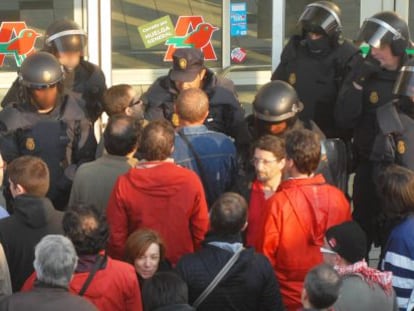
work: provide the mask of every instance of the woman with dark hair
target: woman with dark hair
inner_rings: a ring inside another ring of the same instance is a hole
[[[379,188],[384,200],[384,214],[394,226],[390,232],[388,239],[383,252],[385,254],[381,264],[383,270],[391,271],[393,274],[393,286],[396,293],[398,306],[400,310],[411,310],[414,306],[414,291],[412,285],[414,281],[414,187],[414,172],[407,168],[396,165],[390,165],[385,171],[379,183]]]
[[[160,235],[156,231],[149,229],[139,229],[132,233],[127,240],[125,248],[125,259],[134,266],[142,289],[144,281],[152,277],[158,270],[167,270],[171,269],[171,265],[165,258],[165,253],[166,251],[164,242]]]

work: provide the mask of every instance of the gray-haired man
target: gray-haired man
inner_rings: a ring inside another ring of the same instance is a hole
[[[45,311],[60,310],[64,311],[67,310],[88,311],[97,310],[93,305],[83,298],[69,293],[68,286],[76,266],[78,258],[72,242],[66,237],[59,235],[47,235],[36,245],[35,252],[34,268],[37,274],[37,282],[31,292],[20,292],[6,298],[0,302],[0,310],[11,310],[15,311],[36,309]]]

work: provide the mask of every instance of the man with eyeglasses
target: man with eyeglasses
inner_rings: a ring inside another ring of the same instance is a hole
[[[285,148],[283,139],[272,135],[264,135],[255,142],[253,149],[253,155],[251,162],[255,169],[256,177],[251,186],[248,214],[248,226],[246,230],[246,245],[255,247],[258,238],[261,233],[262,224],[265,213],[265,205],[268,200],[273,197],[282,179],[282,171],[285,165]]]
[[[144,113],[145,107],[140,95],[137,92],[131,85],[127,84],[118,84],[112,86],[106,90],[103,96],[103,109],[106,114],[110,117],[117,115],[129,116],[133,118],[140,123],[141,126],[144,127],[148,124],[148,121],[144,119]],[[104,147],[104,137],[101,137],[97,148],[96,157],[97,158],[101,157],[105,152]],[[136,158],[140,158],[140,154],[136,154]]]
[[[285,146],[286,152],[284,175],[285,180],[279,185],[278,190],[267,202],[263,228],[259,240],[260,250],[270,261],[280,284],[281,292],[284,303],[288,310],[296,310],[301,307],[301,294],[305,277],[308,271],[316,265],[322,262],[322,256],[319,249],[323,244],[323,239],[326,229],[331,226],[351,219],[350,205],[344,194],[337,188],[326,183],[325,178],[320,174],[315,174],[320,158],[321,150],[320,139],[316,133],[306,129],[289,131],[286,136]]]
[[[96,152],[96,142],[91,123],[86,117],[82,107],[82,100],[75,94],[62,88],[64,74],[60,64],[54,56],[46,52],[38,52],[27,57],[23,63],[18,76],[20,90],[22,97],[20,101],[3,109],[0,113],[0,147],[5,161],[9,162],[22,155],[35,155],[41,158],[47,163],[50,173],[50,187],[47,195],[52,201],[56,209],[63,210],[66,206],[74,174],[78,166],[82,163],[93,160]]]
[[[352,310],[369,311],[373,310],[380,311],[389,311],[398,310],[395,293],[392,287],[392,272],[384,272],[368,267],[365,258],[367,250],[367,238],[365,233],[359,225],[353,221],[348,221],[329,227],[324,238],[324,245],[319,249],[323,256],[324,262],[334,267],[335,269],[342,278],[342,284],[341,293],[333,307],[335,311],[343,311]]]

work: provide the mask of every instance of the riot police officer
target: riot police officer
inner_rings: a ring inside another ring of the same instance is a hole
[[[375,140],[373,149],[370,159],[377,161],[381,161],[386,165],[390,163],[394,163],[408,168],[414,171],[414,60],[411,59],[401,68],[392,93],[398,97],[398,98],[382,106],[377,109],[377,118],[380,131]]]
[[[26,58],[20,68],[18,80],[21,87],[23,100],[9,105],[0,112],[0,148],[5,161],[8,162],[22,155],[32,155],[41,157],[48,165],[50,173],[50,187],[48,195],[57,209],[64,209],[70,192],[71,182],[77,167],[83,162],[93,160],[96,149],[96,140],[93,133],[92,124],[86,117],[81,107],[81,99],[77,94],[63,92],[63,81],[64,73],[59,62],[52,54],[45,52],[37,52]]]
[[[351,70],[346,77],[339,94],[336,106],[335,118],[340,127],[353,129],[353,144],[356,163],[356,173],[353,186],[354,218],[367,233],[369,247],[378,236],[378,230],[376,226],[376,219],[379,213],[379,200],[375,183],[381,162],[373,158],[374,144],[379,131],[379,126],[377,118],[377,110],[391,101],[394,97],[392,90],[402,64],[407,60],[406,48],[410,46],[410,40],[408,26],[406,22],[394,12],[380,12],[366,19],[359,32],[358,41],[367,43],[370,47],[370,52],[365,58],[358,54],[350,63]]]
[[[64,82],[64,86],[68,89],[81,94],[84,100],[86,112],[89,119],[94,121],[99,117],[103,110],[102,103],[103,94],[106,89],[105,78],[101,69],[97,66],[85,60],[85,54],[87,38],[86,33],[82,30],[80,26],[73,21],[64,19],[53,22],[47,29],[45,34],[44,51],[54,54],[64,68],[65,72]],[[1,104],[3,108],[10,103],[18,100],[18,82],[17,79],[3,99]]]
[[[322,173],[327,181],[346,192],[347,171],[346,166],[345,145],[340,139],[326,139],[323,133],[314,121],[310,120],[303,121],[298,117],[303,108],[303,104],[299,99],[295,89],[286,82],[277,80],[268,83],[261,87],[255,97],[253,104],[253,114],[247,118],[251,135],[255,139],[263,135],[268,134],[284,137],[288,131],[292,130],[305,128],[317,133],[321,139],[322,157],[317,172]],[[243,161],[246,171],[249,171],[247,161]],[[248,159],[250,153],[244,152],[243,157]]]
[[[297,23],[301,26],[301,34],[292,36],[282,53],[280,63],[272,75],[271,80],[284,80],[294,87],[305,108],[298,115],[304,121],[313,120],[325,134],[328,137],[337,137],[348,138],[347,132],[339,129],[334,122],[334,107],[339,89],[345,73],[346,64],[349,60],[358,50],[349,40],[345,40],[342,36],[341,10],[337,5],[329,1],[317,1],[306,6]]]

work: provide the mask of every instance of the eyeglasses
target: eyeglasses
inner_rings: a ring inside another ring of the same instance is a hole
[[[322,247],[320,247],[320,251],[321,253],[330,254],[334,255],[337,254],[336,252],[326,248]]]
[[[143,104],[143,102],[140,97],[136,96],[134,97],[133,97],[128,106],[129,107],[131,107],[137,105]]]
[[[262,164],[266,166],[271,164],[272,163],[279,161],[276,159],[271,160],[258,158],[255,157],[251,159],[251,163],[254,165],[256,165],[261,162]]]

